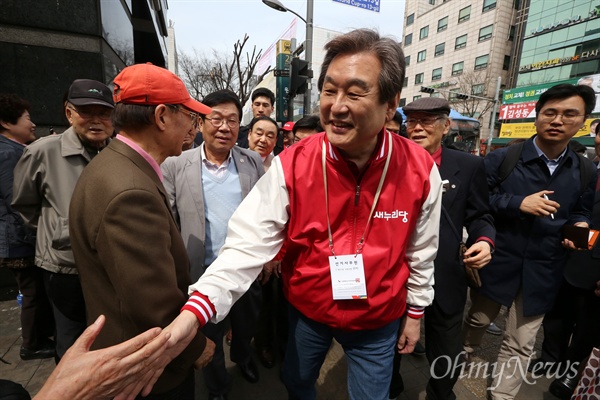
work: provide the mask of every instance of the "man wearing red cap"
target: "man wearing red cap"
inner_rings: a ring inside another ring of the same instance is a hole
[[[83,291],[86,301],[87,317],[90,324],[103,313],[106,317],[106,326],[96,339],[93,349],[104,348],[120,343],[156,326],[165,327],[176,317],[187,298],[187,288],[190,283],[189,264],[185,247],[172,214],[159,165],[168,157],[180,154],[185,134],[197,127],[199,115],[211,113],[210,108],[191,98],[182,81],[168,70],[148,64],[138,64],[124,69],[114,80],[114,99],[116,104],[113,119],[117,137],[83,172],[73,194],[70,227],[75,257],[78,263]],[[194,377],[192,365],[201,366],[211,357],[214,345],[199,331],[170,349],[162,360],[164,364],[173,359],[163,370],[148,399],[194,399]]]
[[[282,128],[283,136],[283,147],[284,149],[290,147],[294,142],[294,136],[293,129],[295,124],[293,121],[289,121],[284,124]]]
[[[87,79],[78,79],[73,82],[69,89],[65,109],[66,115],[71,127],[59,135],[51,135],[38,140],[26,148],[14,171],[14,185],[12,207],[20,213],[27,224],[37,228],[35,264],[42,269],[45,288],[51,303],[56,324],[56,362],[60,359],[86,327],[86,318],[84,302],[76,266],[73,256],[68,228],[70,200],[77,180],[88,163],[106,146],[113,131],[111,116],[114,105],[109,88],[100,82]],[[20,353],[22,359],[38,358],[37,352],[23,347]]]

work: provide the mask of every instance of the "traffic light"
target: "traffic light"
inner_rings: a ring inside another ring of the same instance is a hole
[[[293,97],[298,94],[302,94],[305,93],[308,87],[308,80],[312,78],[312,71],[308,69],[308,62],[304,60],[294,57],[291,62],[290,69],[290,96]]]
[[[432,94],[435,92],[435,89],[430,87],[421,86],[420,92]]]
[[[463,100],[465,100],[469,98],[469,96],[465,94],[459,93],[458,93],[455,95],[456,99]]]

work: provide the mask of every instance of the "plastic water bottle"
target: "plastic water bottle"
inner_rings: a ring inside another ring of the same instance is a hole
[[[20,290],[16,298],[17,299],[17,303],[20,309],[22,307],[23,297],[22,292],[21,294]]]

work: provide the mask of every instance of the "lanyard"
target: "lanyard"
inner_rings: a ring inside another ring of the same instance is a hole
[[[358,255],[362,250],[368,228],[381,192],[382,187],[386,176],[391,158],[392,148],[392,139],[391,135],[388,131],[388,152],[386,162],[379,183],[370,212],[365,229],[357,246],[356,254]],[[322,165],[325,189],[325,203],[327,220],[329,245],[332,254],[335,258],[335,255],[329,215],[328,198],[328,184],[326,170],[326,149],[325,140],[323,140],[322,147]]]

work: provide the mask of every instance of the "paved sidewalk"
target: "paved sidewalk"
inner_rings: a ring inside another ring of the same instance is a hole
[[[33,395],[37,393],[55,366],[53,359],[41,360],[21,361],[19,355],[21,342],[20,333],[19,309],[15,300],[0,302],[0,357],[8,363],[0,362],[0,378],[12,380],[21,384]],[[279,379],[279,365],[272,369],[265,369],[259,364],[261,379],[257,384],[251,384],[245,381],[236,367],[232,364],[228,367],[233,378],[232,389],[228,396],[229,400],[242,400],[247,399],[256,400],[287,399],[286,391]],[[334,343],[322,368],[317,390],[319,399],[328,400],[344,400],[348,398],[346,386],[346,365],[341,347]],[[404,357],[402,364],[402,373],[405,384],[405,391],[397,399],[404,400],[425,400],[424,390],[430,372],[425,356],[410,356]],[[461,378],[455,388],[455,392],[459,400],[486,399],[486,378]],[[550,379],[542,378],[532,385],[524,384],[516,400],[555,399],[548,391]],[[494,362],[502,337],[486,334],[484,342],[474,361],[479,362],[485,361]],[[197,400],[203,400],[207,397],[201,373],[197,373]],[[497,322],[500,327],[505,327],[502,315]],[[541,343],[541,334],[539,334],[537,348]]]

